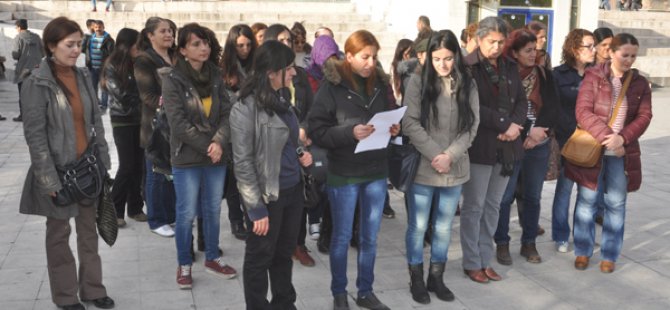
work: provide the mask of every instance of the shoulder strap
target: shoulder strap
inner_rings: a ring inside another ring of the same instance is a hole
[[[633,71],[632,73],[632,69],[625,80],[620,93],[617,99],[617,101],[609,121],[607,125],[611,128],[618,114],[619,109],[622,103],[624,97],[626,93],[632,79]]]

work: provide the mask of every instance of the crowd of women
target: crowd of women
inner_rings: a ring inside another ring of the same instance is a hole
[[[539,233],[540,197],[552,154],[565,143],[578,125],[603,144],[604,154],[595,167],[585,168],[563,161],[555,165],[560,168],[552,212],[552,237],[559,252],[568,252],[570,195],[575,181],[579,187],[574,219],[575,268],[585,270],[594,251],[596,212],[602,206],[601,272],[613,272],[622,245],[627,192],[639,189],[641,178],[639,138],[651,121],[651,92],[647,80],[631,67],[639,50],[638,40],[628,33],[616,34],[601,28],[593,32],[574,28],[565,39],[560,66],[553,68],[545,47],[547,29],[539,22],[514,31],[500,18],[488,17],[464,30],[460,41],[451,30],[431,31],[426,22],[416,41],[400,40],[389,78],[376,60],[380,47],[377,37],[363,29],[349,35],[341,52],[328,27],[317,30],[313,46],[306,45],[306,32],[302,25],[233,25],[222,47],[212,30],[191,22],[179,28],[167,19],[152,16],[141,31],[124,28],[118,33],[116,49],[105,65],[101,85],[110,93],[110,114],[120,166],[137,167],[118,170],[136,172],[144,164],[144,197],[151,230],[160,236],[175,237],[177,260],[177,287],[189,290],[193,285],[194,242],[205,254],[204,271],[229,280],[238,274],[226,261],[219,245],[221,201],[227,199],[232,234],[246,242],[242,271],[246,305],[250,309],[295,309],[296,293],[292,283],[292,255],[306,265],[315,264],[304,245],[307,233],[321,238],[318,249],[329,252],[333,309],[348,309],[347,260],[350,242],[357,247],[356,305],[370,309],[389,309],[373,292],[377,237],[387,201],[388,153],[386,149],[355,153],[356,144],[376,131],[405,136],[421,155],[415,178],[405,193],[407,215],[406,252],[412,298],[419,303],[430,303],[432,291],[439,300],[450,301],[456,298],[443,281],[453,222],[460,201],[460,234],[463,272],[476,283],[503,280],[491,266],[494,255],[501,264],[511,264],[509,228],[510,206],[516,198],[522,230],[520,254],[533,264],[543,261],[534,243]],[[62,16],[48,23],[42,37],[47,57],[23,84],[24,131],[32,159],[21,200],[21,213],[47,216],[47,260],[53,303],[64,309],[85,309],[79,301],[89,301],[101,309],[115,307],[102,282],[102,268],[97,249],[95,209],[76,203],[63,208],[53,205],[62,186],[55,168],[77,160],[91,145],[98,148],[106,168],[111,168],[97,99],[88,72],[74,67],[84,34],[78,24]],[[327,167],[318,185],[324,196],[319,206],[305,209],[305,177],[327,161]],[[408,106],[401,123],[383,129],[367,123],[377,113],[402,106]],[[127,175],[120,184],[129,194],[119,204],[130,203],[141,186],[137,176]],[[76,223],[79,273],[68,243],[71,217]],[[424,242],[430,245],[429,268],[424,268]],[[327,157],[312,159],[321,149]],[[197,219],[197,240],[193,233],[193,222]]]

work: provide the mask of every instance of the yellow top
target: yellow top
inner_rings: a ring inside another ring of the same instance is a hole
[[[202,103],[203,105],[203,109],[205,113],[206,117],[209,117],[210,115],[212,103],[212,98],[210,95],[209,97],[203,98],[201,98]]]
[[[293,84],[293,82],[291,82],[288,86],[290,92],[291,98],[290,102],[294,107],[295,105],[296,100],[295,95],[295,88]]]

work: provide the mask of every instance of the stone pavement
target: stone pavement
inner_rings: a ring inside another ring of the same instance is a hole
[[[551,239],[551,204],[555,182],[546,182],[542,203],[541,224],[548,232],[538,238],[538,248],[543,257],[542,264],[527,264],[518,253],[521,230],[515,216],[511,225],[514,266],[501,266],[494,262],[495,269],[504,277],[504,281],[483,285],[472,282],[462,274],[459,235],[459,217],[454,222],[445,280],[456,296],[455,302],[445,303],[432,296],[432,303],[424,306],[413,302],[409,294],[404,241],[406,215],[399,192],[392,191],[392,205],[397,215],[395,219],[384,219],[378,243],[375,289],[379,298],[393,309],[449,309],[670,309],[670,218],[667,205],[670,198],[670,164],[666,157],[670,152],[670,89],[654,91],[654,119],[642,142],[644,176],[642,190],[630,195],[624,249],[614,274],[602,274],[598,269],[599,257],[595,255],[591,266],[585,272],[573,269],[574,253],[560,254],[555,251]],[[107,290],[117,303],[117,309],[245,309],[241,278],[225,280],[203,273],[203,253],[198,253],[194,269],[194,288],[190,291],[179,290],[175,283],[176,258],[174,240],[162,238],[151,233],[146,224],[128,220],[128,226],[120,230],[117,242],[111,249],[101,241],[100,247]],[[0,113],[11,119],[0,123],[0,309],[56,309],[51,300],[45,258],[45,218],[18,214],[18,202],[29,159],[21,124],[10,121],[18,113],[16,85],[4,80],[0,84]],[[315,242],[308,239],[307,245],[316,261],[316,267],[305,267],[295,264],[293,280],[298,294],[297,309],[332,309],[328,257],[317,252]],[[225,253],[224,258],[241,272],[243,260],[244,243],[233,238],[230,232],[224,204],[221,220],[221,245]],[[349,292],[355,296],[355,249],[349,251]],[[113,157],[116,158],[109,119],[105,116],[106,133]],[[75,249],[75,238],[71,236],[71,246]],[[350,299],[351,309],[356,309],[354,301]]]

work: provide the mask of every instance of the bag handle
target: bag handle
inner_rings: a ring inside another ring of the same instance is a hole
[[[627,76],[625,80],[620,93],[617,99],[616,104],[613,111],[609,121],[607,125],[611,128],[617,116],[622,103],[624,97],[631,82],[633,73],[632,74],[632,70]]]

